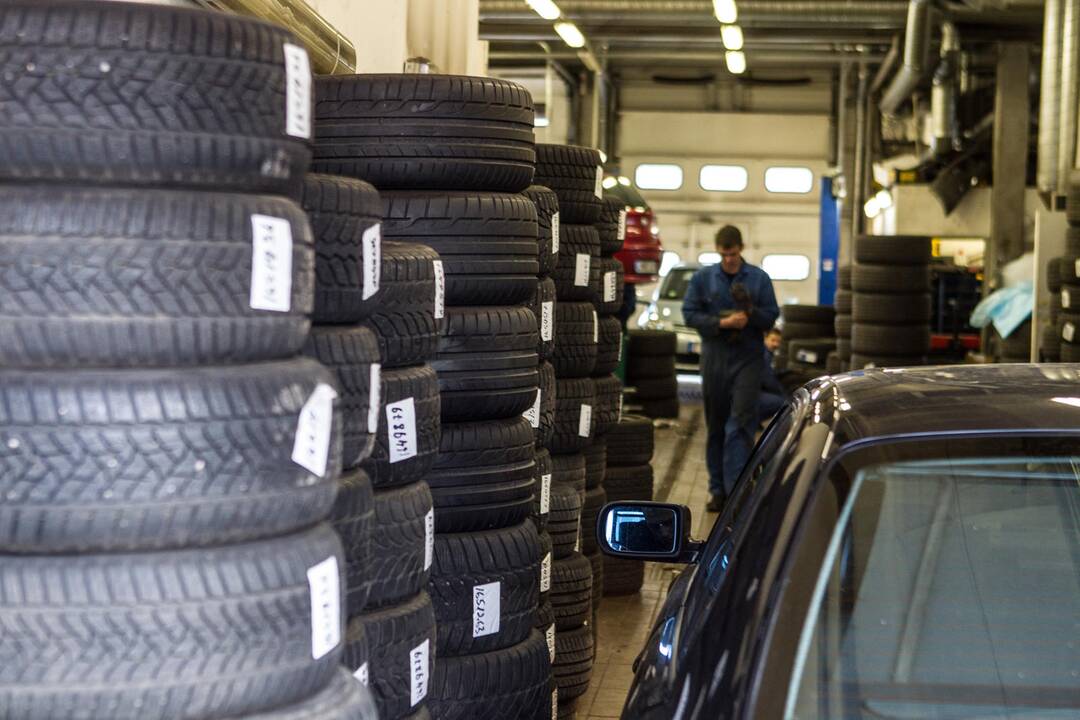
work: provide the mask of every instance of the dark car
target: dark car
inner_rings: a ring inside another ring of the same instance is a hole
[[[1073,365],[995,365],[868,371],[821,379],[800,390],[762,436],[723,514],[703,544],[688,539],[689,512],[685,507],[652,503],[611,503],[602,510],[596,533],[606,554],[690,564],[673,584],[648,642],[635,663],[635,679],[621,716],[635,719],[806,718],[1080,718],[1080,367]]]

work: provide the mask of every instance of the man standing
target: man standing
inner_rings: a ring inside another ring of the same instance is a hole
[[[719,513],[749,456],[759,423],[758,402],[765,355],[763,335],[777,320],[779,312],[771,280],[766,272],[742,260],[743,241],[739,229],[729,225],[721,228],[716,235],[716,246],[722,258],[720,264],[698,270],[691,279],[683,304],[683,315],[687,324],[698,331],[702,339],[702,378],[707,431],[707,462],[710,478],[710,499],[706,510]]]

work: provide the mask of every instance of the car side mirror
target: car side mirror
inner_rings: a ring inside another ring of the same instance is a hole
[[[690,539],[691,513],[687,506],[641,501],[608,503],[602,509],[597,520],[596,532],[599,545],[603,552],[614,557],[664,562],[692,562],[696,560],[702,544]]]

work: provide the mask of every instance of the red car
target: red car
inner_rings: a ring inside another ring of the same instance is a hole
[[[658,226],[652,211],[637,191],[629,185],[618,184],[604,191],[606,195],[621,200],[626,206],[626,220],[625,239],[622,249],[614,256],[623,264],[626,283],[632,285],[656,282],[659,278],[659,269],[663,253]]]

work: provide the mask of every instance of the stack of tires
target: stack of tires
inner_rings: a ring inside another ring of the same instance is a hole
[[[1048,321],[1040,331],[1039,357],[1042,362],[1061,362],[1062,338],[1062,329],[1058,324],[1065,302],[1072,306],[1076,297],[1076,305],[1080,309],[1080,280],[1067,288],[1064,281],[1066,277],[1064,257],[1056,257],[1049,260],[1046,265],[1047,283],[1050,294]],[[1067,231],[1067,250],[1075,250],[1080,255],[1080,228],[1074,228],[1070,226]]]
[[[1080,271],[1080,238],[1073,240],[1073,231],[1080,231],[1080,224],[1069,227],[1070,235],[1068,239],[1066,252],[1070,254],[1058,259],[1058,290],[1052,298],[1051,315],[1054,342],[1044,343],[1044,352],[1050,347],[1049,359],[1070,363],[1080,362]]]
[[[649,418],[628,414],[623,416],[607,438],[608,453],[605,486],[608,502],[636,500],[652,501],[653,497],[653,472],[650,464],[654,448],[653,425]],[[644,562],[604,556],[603,589],[604,595],[626,595],[638,592],[642,586],[644,575]],[[585,531],[595,536],[596,530],[595,525]]]
[[[783,359],[784,367],[798,378],[800,384],[827,372],[827,363],[829,354],[836,351],[836,340],[834,336],[835,311],[833,307],[825,306],[788,304],[781,307],[783,322]]]
[[[301,41],[283,29],[243,17],[152,4],[4,2],[0,25],[16,30],[1,37],[3,75],[24,89],[8,98],[0,124],[5,140],[0,151],[0,283],[0,554],[0,656],[0,713],[8,717],[187,718],[375,718],[370,693],[342,668],[344,561],[341,541],[329,523],[341,471],[344,403],[332,372],[300,354],[308,339],[316,285],[316,250],[309,221],[295,200],[310,158],[311,78]]]
[[[549,598],[554,625],[555,653],[553,672],[557,688],[558,718],[574,717],[577,698],[586,692],[591,675],[593,646],[590,620],[593,582],[589,560],[581,553],[581,515],[587,485],[598,486],[603,476],[587,458],[596,456],[598,427],[609,424],[613,401],[617,413],[618,393],[600,396],[593,375],[612,372],[610,326],[602,320],[605,267],[601,258],[601,235],[596,225],[602,214],[601,163],[599,152],[591,148],[538,144],[536,182],[552,190],[557,196],[559,213],[559,246],[553,281],[556,296],[553,346],[550,357],[555,379],[553,426],[548,444],[552,475],[551,502],[548,528],[554,553]]]
[[[675,364],[676,336],[674,332],[651,330],[630,330],[628,334],[626,366],[625,371],[627,385],[633,387],[632,399],[634,410],[649,418],[678,419],[680,406]]]
[[[539,325],[531,307],[539,272],[537,213],[533,201],[519,193],[529,187],[534,174],[533,107],[529,93],[517,84],[487,78],[429,75],[363,75],[319,79],[317,166],[347,170],[373,182],[382,194],[383,235],[394,243],[434,250],[442,264],[436,268],[438,330],[433,361],[439,402],[433,429],[424,439],[438,444],[426,477],[434,508],[434,534],[427,585],[435,617],[435,635],[430,651],[437,658],[427,701],[432,718],[530,718],[551,696],[550,652],[542,634],[535,630],[541,575],[541,540],[531,521],[536,477],[534,431],[523,414],[533,406],[539,385]],[[391,420],[410,421],[408,406]]]
[[[838,268],[837,276],[838,288],[835,296],[834,307],[835,312],[834,325],[836,340],[835,360],[829,359],[827,368],[830,373],[848,371],[851,367],[851,359],[852,351],[851,347],[852,309],[852,269],[850,265],[843,265]]]
[[[852,370],[876,367],[916,366],[925,364],[930,342],[931,299],[930,294],[930,273],[931,243],[929,237],[917,236],[865,236],[857,237],[854,249],[855,263],[852,273]]]

